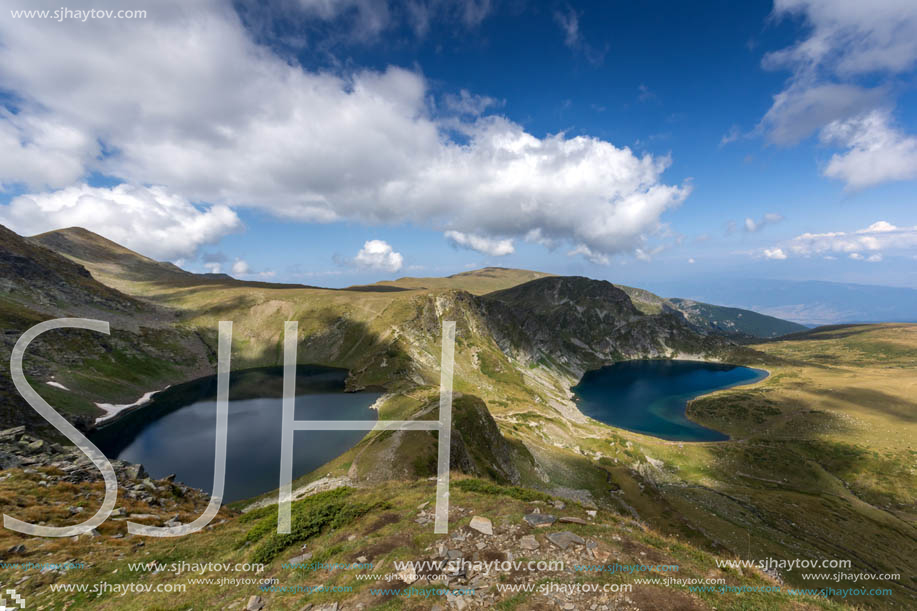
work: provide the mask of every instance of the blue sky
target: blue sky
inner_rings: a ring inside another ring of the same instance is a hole
[[[443,275],[492,264],[587,276],[640,286],[689,278],[755,277],[856,282],[917,287],[917,91],[917,10],[912,3],[885,0],[871,4],[793,0],[737,3],[627,2],[390,2],[286,0],[272,4],[207,1],[196,4],[162,2],[142,20],[63,20],[0,16],[1,141],[9,142],[0,160],[0,222],[25,235],[77,223],[156,258],[175,260],[191,271],[218,270],[246,278],[341,286],[403,276]]]

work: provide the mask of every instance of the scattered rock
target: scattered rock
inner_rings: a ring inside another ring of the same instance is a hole
[[[535,513],[525,514],[523,520],[531,526],[537,528],[542,528],[550,526],[556,521],[556,517],[550,514]]]
[[[0,441],[14,441],[18,438],[25,433],[25,426],[19,426],[11,428],[0,431]]]
[[[577,517],[566,516],[560,517],[558,521],[562,523],[571,523],[583,525],[587,525],[589,523],[585,520]]]
[[[141,480],[147,478],[148,476],[142,464],[130,464],[124,469],[124,473],[127,478],[131,480]]]
[[[310,552],[306,552],[289,560],[289,564],[301,564],[311,559],[313,554]]]
[[[402,580],[405,584],[409,585],[415,582],[419,577],[416,573],[412,563],[408,563],[406,567],[401,570],[398,574],[398,578]]]
[[[572,545],[584,545],[585,541],[583,538],[569,531],[563,531],[555,533],[551,533],[547,535],[547,539],[553,544],[563,550],[567,549]]]
[[[456,595],[451,593],[447,593],[446,596],[448,602],[460,611],[462,611],[467,608],[468,604],[462,595]]]
[[[537,540],[534,535],[525,535],[519,539],[519,544],[522,549],[529,550],[537,550],[540,546]]]
[[[485,535],[493,535],[492,523],[490,519],[479,516],[474,516],[469,523],[469,527]]]
[[[259,596],[253,595],[249,598],[246,608],[245,606],[246,611],[259,611],[263,609],[265,605],[263,599]]]

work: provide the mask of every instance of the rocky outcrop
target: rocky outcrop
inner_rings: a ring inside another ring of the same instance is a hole
[[[637,309],[625,292],[610,283],[581,277],[547,277],[482,297],[490,330],[503,351],[524,363],[545,362],[579,376],[583,371],[616,361],[635,358],[669,358],[685,353],[695,355],[712,355],[722,352],[730,343],[720,338],[703,336],[692,329],[680,313],[665,309],[656,314],[647,314]]]
[[[521,460],[534,461],[529,454],[511,446],[503,436],[484,402],[476,396],[464,395],[454,400],[450,459],[451,467],[458,469],[465,473],[489,477],[499,482],[517,484],[522,480],[516,461]]]
[[[42,473],[38,486],[48,487],[63,483],[78,484],[101,481],[103,476],[88,457],[75,447],[66,446],[40,439],[26,433],[25,425],[0,431],[0,478],[12,469],[21,469],[27,473]],[[184,498],[198,498],[202,503],[208,498],[207,494],[174,481],[174,475],[156,481],[152,480],[141,465],[119,460],[110,460],[117,477],[121,494],[131,499],[152,505],[168,506],[168,501],[178,496]]]

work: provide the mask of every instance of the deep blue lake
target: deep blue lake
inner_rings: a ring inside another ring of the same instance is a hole
[[[720,441],[729,439],[727,435],[688,420],[685,415],[687,401],[716,390],[758,381],[768,376],[766,371],[741,366],[681,360],[636,360],[621,362],[585,373],[579,383],[572,389],[576,396],[579,409],[586,415],[603,423],[635,432],[675,441]]]
[[[124,414],[89,437],[106,456],[143,464],[152,477],[160,478],[174,472],[177,480],[208,492],[212,490],[215,437],[217,376],[211,376],[170,388],[155,395],[150,403]],[[225,502],[249,498],[277,488],[279,484],[282,410],[282,366],[232,372],[230,377]],[[345,370],[312,366],[298,366],[295,411],[296,420],[377,420],[377,411],[369,408],[381,394],[377,392],[344,393]],[[295,431],[294,436],[293,478],[304,475],[353,447],[367,431]]]

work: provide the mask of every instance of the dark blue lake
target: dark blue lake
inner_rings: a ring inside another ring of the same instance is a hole
[[[695,397],[728,387],[756,382],[768,376],[766,371],[746,367],[694,361],[670,360],[636,360],[622,362],[587,372],[573,390],[577,398],[577,405],[584,414],[603,423],[635,432],[675,441],[720,441],[729,439],[727,435],[688,420],[685,415],[686,403]]]
[[[208,492],[212,490],[215,438],[217,376],[211,376],[170,388],[155,395],[150,403],[122,415],[89,437],[106,456],[143,464],[152,477],[160,478],[174,472],[177,480]],[[232,372],[230,377],[225,502],[249,498],[277,488],[279,483],[282,411],[282,366]],[[297,371],[295,414],[297,420],[377,420],[377,411],[369,408],[382,393],[375,392],[344,393],[346,370],[312,366],[298,366]],[[367,431],[295,431],[294,436],[293,478],[304,475],[342,454],[361,440]]]

